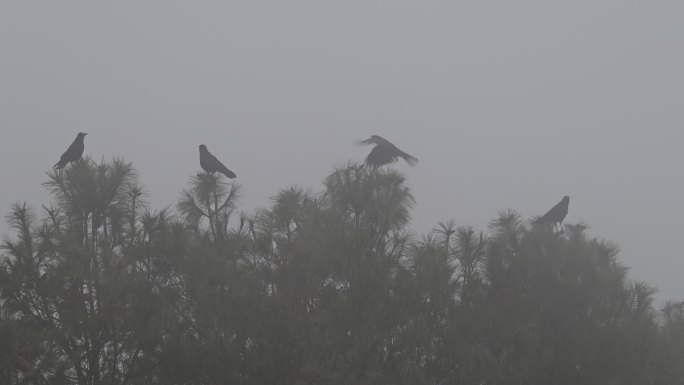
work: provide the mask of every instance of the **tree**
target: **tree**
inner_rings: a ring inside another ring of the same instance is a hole
[[[484,231],[450,221],[438,223],[435,230],[419,238],[410,231],[410,211],[415,202],[402,175],[393,170],[352,164],[333,170],[318,193],[294,186],[277,192],[270,207],[249,214],[238,212],[239,185],[203,172],[192,177],[176,208],[150,211],[133,166],[121,160],[96,163],[86,158],[60,172],[48,174],[47,186],[54,202],[38,212],[24,204],[15,204],[8,218],[14,236],[4,238],[0,260],[0,382],[11,384],[465,384],[682,384],[681,360],[684,356],[682,303],[670,302],[657,312],[653,304],[655,287],[630,279],[614,244],[588,236],[586,223],[566,224],[558,234],[543,226],[530,226],[513,209],[500,213]]]
[[[5,257],[3,265],[2,294],[3,309],[9,319],[34,332],[20,343],[27,345],[31,355],[31,368],[20,375],[19,380],[34,383],[122,384],[143,383],[142,379],[156,364],[151,356],[162,338],[160,324],[164,311],[158,311],[168,295],[166,291],[171,285],[163,255],[154,252],[151,246],[159,239],[171,239],[165,214],[146,214],[149,221],[156,221],[157,227],[142,229],[140,216],[144,209],[143,194],[132,165],[119,160],[96,164],[87,159],[77,162],[63,173],[50,173],[46,185],[55,199],[55,206],[45,209],[46,216],[41,220],[24,204],[15,204],[8,220],[18,236],[4,242]]]

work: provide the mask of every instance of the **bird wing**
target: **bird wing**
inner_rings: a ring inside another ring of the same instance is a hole
[[[535,221],[535,223],[553,223],[562,221],[567,213],[567,209],[562,201],[561,201],[550,209],[547,213]]]
[[[372,150],[366,158],[365,163],[370,166],[375,167],[379,167],[396,161],[397,155],[392,151],[386,147],[377,145]]]
[[[230,170],[212,154],[207,151],[207,155],[208,155],[211,163],[213,164],[216,171],[220,172],[230,179],[236,178],[236,174]]]
[[[67,150],[62,156],[62,158],[65,158],[70,160],[71,161],[78,160],[82,155],[84,147],[83,148],[83,143],[76,138],[72,143]]]
[[[83,144],[76,138],[68,148],[61,156],[59,161],[53,167],[57,169],[60,169],[66,166],[69,162],[78,160],[82,156],[83,150]]]
[[[417,158],[402,151],[400,156],[412,167],[414,166],[418,163],[418,159]]]

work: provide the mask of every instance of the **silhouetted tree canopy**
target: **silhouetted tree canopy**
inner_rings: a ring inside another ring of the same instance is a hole
[[[249,214],[239,210],[240,186],[218,175],[202,173],[192,176],[175,207],[153,212],[133,166],[121,160],[96,163],[87,158],[58,173],[50,173],[45,184],[53,201],[39,210],[18,202],[6,217],[13,232],[4,238],[0,263],[0,384],[394,384],[680,384],[684,382],[684,302],[668,302],[659,310],[653,306],[654,287],[630,280],[613,244],[587,235],[585,224],[565,225],[562,233],[529,226],[513,209],[499,214],[485,230],[456,225],[456,220],[437,222],[433,231],[421,236],[410,231],[410,213],[415,202],[402,175],[393,170],[352,164],[336,169],[324,179],[321,192],[291,186],[276,193],[270,207]]]

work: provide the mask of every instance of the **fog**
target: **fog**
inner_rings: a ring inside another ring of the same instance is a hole
[[[417,200],[411,228],[422,234],[448,218],[483,229],[499,210],[514,208],[527,218],[542,214],[567,194],[571,199],[567,223],[588,222],[592,234],[616,242],[632,277],[659,287],[659,300],[683,298],[681,244],[684,186],[681,174],[683,153],[684,53],[683,4],[613,1],[554,4],[537,2],[348,1],[342,2],[131,2],[102,3],[74,2],[5,2],[0,5],[0,126],[4,137],[0,144],[0,212],[7,213],[12,202],[25,200],[38,208],[50,198],[40,183],[79,131],[87,132],[85,154],[97,160],[120,156],[136,165],[154,208],[175,204],[191,176],[199,170],[197,146],[203,143],[236,174],[244,189],[241,210],[267,206],[278,190],[296,184],[316,190],[333,167],[363,159],[370,148],[354,146],[354,142],[378,133],[421,160],[415,168],[399,163]]]

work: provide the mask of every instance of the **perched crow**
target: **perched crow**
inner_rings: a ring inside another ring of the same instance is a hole
[[[84,151],[84,139],[86,133],[79,132],[76,138],[66,151],[62,155],[59,161],[52,167],[55,169],[63,169],[68,163],[76,161],[80,159]]]
[[[361,145],[375,144],[375,146],[367,157],[365,161],[366,164],[372,167],[378,167],[396,162],[399,157],[403,158],[410,166],[414,166],[418,161],[418,159],[404,152],[385,139],[377,135],[373,135],[368,139],[357,143]]]
[[[555,229],[557,223],[562,226],[562,223],[568,212],[569,203],[570,199],[569,196],[564,196],[562,200],[541,217],[534,221],[535,224],[553,224]]]
[[[200,164],[203,170],[209,173],[219,172],[231,179],[236,177],[236,174],[230,170],[224,165],[213,155],[208,151],[206,146],[203,144],[199,146],[200,156]]]

